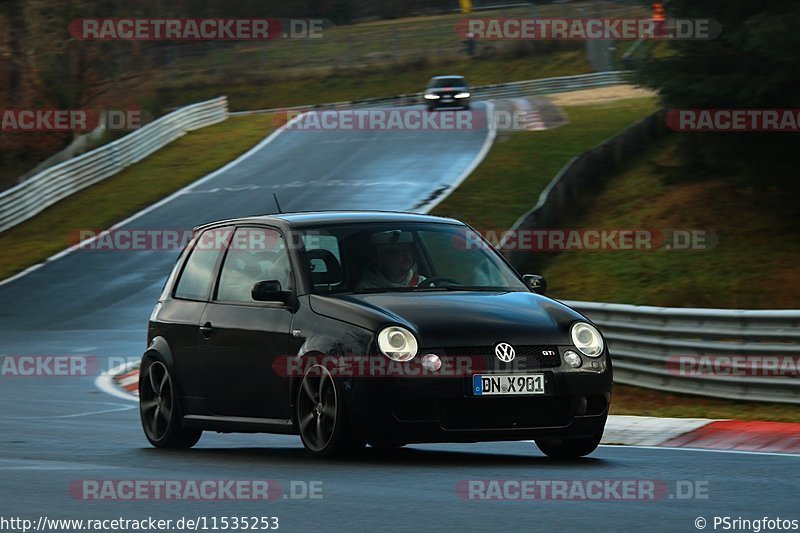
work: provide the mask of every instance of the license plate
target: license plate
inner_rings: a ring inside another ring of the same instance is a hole
[[[532,395],[545,393],[544,384],[544,374],[516,374],[512,375],[496,374],[489,375],[473,375],[473,395],[478,396],[505,395]]]

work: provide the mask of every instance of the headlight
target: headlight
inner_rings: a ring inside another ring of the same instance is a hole
[[[598,357],[603,353],[604,345],[602,337],[597,329],[593,326],[584,322],[576,322],[571,329],[571,335],[572,341],[576,348],[585,355],[591,357]]]
[[[439,99],[440,97],[439,95],[430,93],[428,93],[424,95],[425,100],[426,99],[435,100],[435,99]]]
[[[404,362],[412,359],[417,355],[418,345],[416,339],[412,333],[406,329],[398,326],[390,326],[383,329],[378,335],[378,346],[381,352],[392,360]]]
[[[455,96],[455,98],[466,98],[470,97],[470,93],[468,92],[460,92],[462,93],[457,93]]]

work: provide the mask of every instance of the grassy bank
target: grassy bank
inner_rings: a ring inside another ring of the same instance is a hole
[[[740,186],[734,176],[708,176],[678,165],[677,134],[663,140],[629,163],[597,196],[586,210],[574,214],[564,227],[621,229],[641,228],[654,230],[683,229],[703,231],[712,236],[706,249],[683,251],[661,249],[654,251],[585,251],[563,252],[548,262],[543,274],[548,278],[551,294],[558,298],[664,306],[766,309],[797,308],[800,300],[800,284],[796,266],[800,260],[800,238],[794,217],[775,206],[781,203],[757,190]]]
[[[538,196],[563,165],[576,156],[658,109],[654,98],[635,98],[588,106],[569,106],[564,108],[570,123],[552,130],[537,132],[517,132],[502,135],[484,161],[457,190],[435,208],[434,214],[457,217],[480,229],[507,229],[538,201]]]

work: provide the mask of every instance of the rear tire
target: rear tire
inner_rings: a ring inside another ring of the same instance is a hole
[[[172,449],[187,449],[193,447],[199,440],[202,434],[202,430],[189,429],[181,428],[179,408],[175,391],[174,381],[166,364],[160,360],[152,359],[145,359],[140,369],[139,392],[140,417],[145,436],[154,447]]]
[[[351,427],[344,399],[338,386],[328,370],[320,365],[315,365],[307,370],[298,387],[295,404],[295,414],[301,439],[308,454],[318,457],[336,457],[350,454],[363,448],[365,443],[355,437]]]
[[[566,439],[538,439],[535,441],[538,448],[546,455],[551,458],[558,459],[574,459],[588,455],[594,451],[600,443],[603,434],[599,434],[594,436],[586,438]]]

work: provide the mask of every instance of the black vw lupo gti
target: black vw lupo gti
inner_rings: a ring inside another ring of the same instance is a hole
[[[156,447],[192,447],[204,431],[299,434],[307,451],[323,457],[370,446],[397,447],[410,443],[532,440],[550,457],[569,458],[590,454],[599,444],[607,417],[612,385],[611,361],[603,336],[592,323],[576,311],[543,295],[546,285],[539,275],[519,276],[509,263],[473,229],[457,220],[413,214],[380,212],[320,212],[286,214],[221,221],[199,227],[170,275],[149,322],[148,347],[141,361],[139,390],[142,425],[148,440]]]

